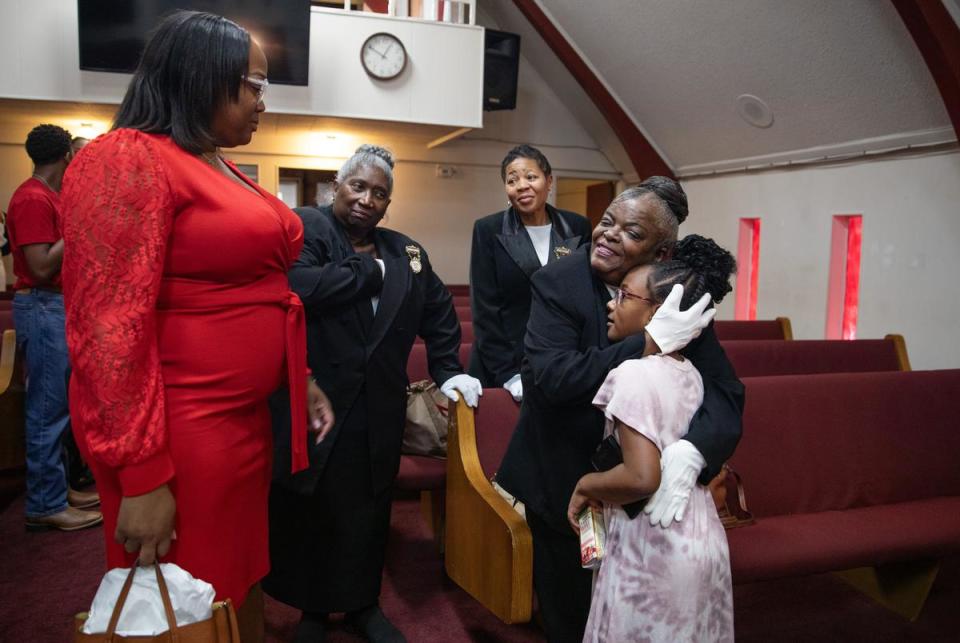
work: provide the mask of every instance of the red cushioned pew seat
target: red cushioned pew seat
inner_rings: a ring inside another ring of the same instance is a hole
[[[870,568],[883,578],[873,584],[881,602],[909,617],[916,617],[937,571],[926,560],[960,552],[960,433],[957,429],[955,401],[960,395],[960,370],[852,373],[744,378],[747,402],[744,418],[743,438],[730,462],[743,479],[748,505],[757,523],[728,532],[734,583],[841,570],[850,582],[850,568]],[[931,571],[895,578],[886,576],[889,564],[903,562]],[[901,603],[900,581],[910,582],[911,603]]]

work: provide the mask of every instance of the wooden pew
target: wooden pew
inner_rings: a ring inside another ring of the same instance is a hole
[[[23,468],[25,461],[24,425],[25,421],[25,386],[23,364],[16,350],[16,334],[14,330],[4,330],[0,347],[0,470]]]
[[[3,307],[0,307],[0,332],[14,329],[14,320],[12,307],[7,306]]]
[[[433,534],[441,548],[443,543],[442,536],[444,528],[444,493],[446,481],[446,462],[442,459],[424,456],[405,454],[401,456],[400,467],[396,480],[397,489],[420,492],[421,510]],[[411,383],[431,379],[428,369],[426,346],[422,342],[413,344],[407,365],[408,379]],[[462,366],[466,370],[472,348],[471,343],[461,343],[459,350],[459,359]]]
[[[715,332],[720,341],[733,340],[745,340],[774,339],[793,340],[792,326],[788,317],[779,317],[772,320],[753,320],[749,321],[739,320],[719,320],[714,323]]]
[[[960,553],[960,433],[957,429],[955,401],[960,395],[960,370],[801,375],[744,378],[747,400],[742,440],[730,462],[742,477],[748,503],[757,523],[727,532],[735,584],[833,571],[878,602],[908,618],[916,618],[936,576],[938,558]]]
[[[503,457],[519,415],[519,407],[505,389],[485,389],[478,409],[474,412],[461,401],[451,415],[448,436],[445,549],[445,568],[449,577],[505,623],[527,622],[531,619],[533,590],[532,582],[533,546],[529,527],[523,518],[493,487],[490,480]]]
[[[883,340],[727,340],[721,344],[739,377],[748,377],[778,375],[910,370],[905,344],[902,335],[887,335]]]

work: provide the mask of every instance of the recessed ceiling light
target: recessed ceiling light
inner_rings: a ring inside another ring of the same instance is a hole
[[[768,128],[774,123],[774,116],[772,111],[768,105],[762,100],[754,95],[744,94],[737,97],[737,112],[744,121],[753,126],[759,128]]]

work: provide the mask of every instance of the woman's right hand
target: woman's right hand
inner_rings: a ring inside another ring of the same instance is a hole
[[[175,500],[168,486],[165,484],[143,495],[125,497],[121,499],[114,539],[118,544],[122,544],[127,552],[132,553],[139,551],[139,561],[141,565],[150,565],[168,553],[173,536],[176,505]]]

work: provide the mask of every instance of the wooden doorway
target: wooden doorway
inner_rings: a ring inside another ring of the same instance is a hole
[[[279,186],[280,198],[290,207],[325,205],[332,202],[333,192],[333,182],[336,176],[336,171],[330,170],[318,170],[280,167],[279,172]]]
[[[556,207],[582,214],[588,218],[592,227],[596,226],[615,194],[615,183],[611,181],[606,181],[594,179],[586,179],[559,177],[556,180],[557,184]]]

